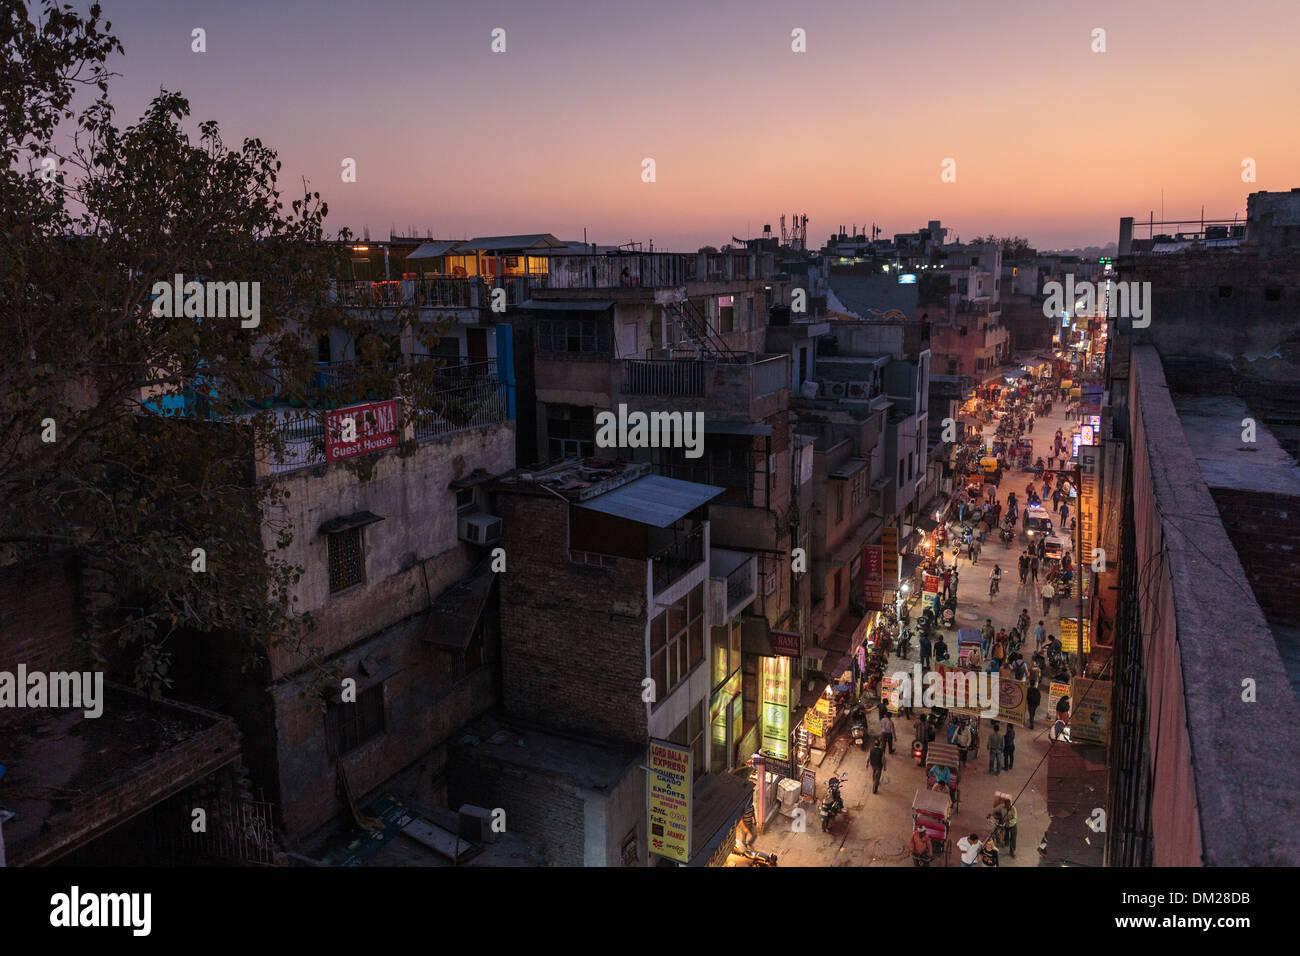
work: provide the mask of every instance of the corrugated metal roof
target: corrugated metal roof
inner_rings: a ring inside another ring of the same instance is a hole
[[[417,247],[413,252],[407,255],[406,259],[431,259],[441,257],[460,246],[463,241],[453,240],[451,241],[436,241],[426,242]]]
[[[653,475],[638,480],[576,505],[579,507],[604,513],[660,528],[668,527],[681,518],[724,492],[724,488]]]
[[[477,237],[461,242],[461,251],[476,251],[483,252],[521,250],[539,248],[563,248],[566,244],[553,235],[547,233],[522,235]]]
[[[858,473],[869,464],[868,460],[861,458],[850,458],[834,470],[828,473],[830,478],[839,479],[847,479],[852,477]]]

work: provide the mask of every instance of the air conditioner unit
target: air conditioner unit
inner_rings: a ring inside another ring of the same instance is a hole
[[[853,398],[865,398],[870,397],[871,387],[871,382],[848,382],[847,396]]]
[[[482,514],[460,516],[458,523],[458,535],[461,540],[478,545],[485,545],[497,542],[501,539],[502,522],[500,518],[494,516]]]

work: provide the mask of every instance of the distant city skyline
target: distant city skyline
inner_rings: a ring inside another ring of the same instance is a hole
[[[654,5],[493,2],[452,9],[395,0],[323,7],[305,2],[106,0],[103,11],[125,48],[111,92],[121,125],[133,122],[161,86],[189,97],[195,123],[215,118],[229,144],[254,135],[279,152],[286,193],[305,179],[330,203],[329,227],[385,239],[391,228],[444,238],[543,232],[610,245],[636,241],[677,252],[757,236],[783,214],[807,214],[809,247],[819,248],[840,225],[895,235],[939,219],[958,236],[1022,235],[1039,249],[1103,246],[1116,240],[1119,217],[1183,219],[1244,217],[1246,194],[1300,184],[1300,129],[1289,122],[1300,69],[1287,46],[1300,20],[1293,0],[1249,0],[1227,7],[1202,1],[1155,9],[1109,0],[1069,9],[1016,0],[976,19],[967,4],[942,0],[871,9],[843,0],[804,9],[766,0],[738,6],[665,0]],[[356,160],[356,183],[340,180],[343,160]],[[805,30],[807,53],[792,52],[793,30]],[[490,51],[495,28],[505,29],[505,53]],[[655,183],[641,181],[644,158],[655,159]],[[956,181],[941,181],[942,163],[955,159]],[[1093,53],[1095,29],[1105,29],[1106,53]],[[204,29],[205,53],[190,49],[195,28]],[[1256,181],[1242,181],[1245,159],[1255,161]]]

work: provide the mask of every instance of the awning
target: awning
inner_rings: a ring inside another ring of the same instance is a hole
[[[867,520],[862,526],[849,540],[836,549],[832,557],[832,563],[836,565],[847,565],[859,554],[866,543],[879,535],[883,527],[883,518],[877,517]]]
[[[868,459],[856,458],[850,458],[834,470],[828,473],[828,477],[833,479],[846,480],[852,478],[864,469],[869,463]]]
[[[901,575],[901,581],[910,581],[915,575],[917,570],[924,562],[924,556],[917,554],[909,554],[903,556]]]
[[[458,490],[473,488],[493,480],[495,476],[484,469],[476,468],[471,474],[463,478],[452,480],[447,487]]]
[[[318,530],[318,534],[323,535],[336,534],[380,521],[386,520],[382,517],[368,511],[361,511],[345,516],[337,517],[322,524]]]
[[[773,432],[772,426],[742,422],[716,421],[705,420],[703,431],[707,434],[720,434],[758,436],[770,436]]]
[[[544,300],[528,299],[517,308],[535,311],[562,311],[566,312],[577,311],[604,311],[613,307],[613,301],[607,300]]]
[[[692,856],[688,866],[721,866],[733,848],[737,824],[752,803],[753,789],[747,779],[733,774],[710,774],[703,778],[692,794],[691,820],[692,834]]]
[[[650,475],[574,506],[615,516],[659,528],[665,528],[724,492],[725,488],[654,475]]]
[[[465,650],[477,627],[495,579],[495,573],[486,568],[480,572],[462,579],[440,594],[431,609],[421,640],[426,643],[452,650]]]

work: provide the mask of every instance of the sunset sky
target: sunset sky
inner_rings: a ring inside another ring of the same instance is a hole
[[[940,219],[964,239],[989,232],[1023,234],[1042,249],[1114,242],[1120,215],[1157,216],[1185,219],[1243,214],[1247,192],[1300,187],[1300,58],[1294,51],[1300,15],[1298,0],[1033,2],[712,0],[468,2],[260,0],[103,0],[104,11],[125,48],[112,91],[120,122],[134,120],[161,86],[189,96],[195,122],[215,118],[228,142],[256,135],[279,152],[287,186],[304,176],[330,202],[330,224],[386,239],[391,225],[443,238],[537,232],[607,243],[653,240],[656,248],[685,250],[757,234],[782,213],[806,212],[810,245],[819,246],[838,226],[876,222],[888,236]],[[340,182],[344,157],[357,160],[357,183]],[[193,28],[206,29],[207,53],[190,52]],[[791,30],[806,30],[807,53],[791,52]],[[506,53],[489,50],[494,27],[506,29]],[[956,159],[957,182],[940,182],[943,159]],[[1257,183],[1242,182],[1242,159],[1257,161]],[[1092,53],[1092,30],[1105,28],[1107,53]],[[656,160],[657,182],[640,180],[644,157]]]

